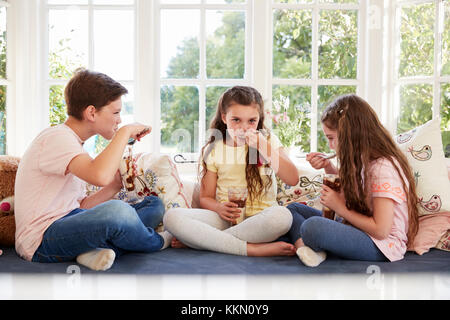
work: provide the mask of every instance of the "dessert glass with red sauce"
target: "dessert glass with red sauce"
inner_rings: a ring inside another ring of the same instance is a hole
[[[323,179],[323,184],[329,187],[335,191],[340,193],[340,187],[341,185],[339,176],[336,174],[324,174]],[[322,216],[329,219],[334,220],[336,219],[336,215],[335,211],[325,206],[323,206],[322,211]]]
[[[235,225],[241,222],[245,219],[245,212],[246,202],[248,194],[247,188],[232,187],[234,188],[228,188],[228,202],[232,202],[237,204],[239,209],[241,210],[239,214],[239,215],[241,215],[230,224]]]

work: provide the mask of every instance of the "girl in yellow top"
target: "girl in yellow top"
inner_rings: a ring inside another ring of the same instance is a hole
[[[193,209],[175,208],[166,212],[164,219],[165,228],[178,240],[172,243],[184,244],[192,248],[239,255],[262,256],[295,255],[295,247],[291,244],[281,241],[273,242],[288,231],[292,222],[292,214],[284,207],[278,206],[276,199],[276,175],[287,184],[294,185],[298,183],[298,173],[295,166],[284,152],[278,139],[264,127],[264,102],[258,91],[250,87],[237,86],[227,90],[220,98],[215,116],[211,123],[209,140],[202,150],[201,162],[200,205],[202,209]],[[239,224],[233,225],[241,210],[236,204],[228,200],[228,190],[232,187],[245,187],[248,191],[245,214],[246,219]]]

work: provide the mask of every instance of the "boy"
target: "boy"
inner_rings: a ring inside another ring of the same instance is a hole
[[[68,118],[65,123],[43,130],[33,141],[22,158],[18,169],[15,187],[16,251],[24,259],[35,262],[52,262],[69,261],[75,259],[78,263],[94,270],[106,270],[111,267],[116,256],[128,251],[153,252],[164,248],[166,233],[158,234],[153,230],[160,222],[164,213],[164,206],[158,197],[146,197],[142,202],[132,206],[120,200],[111,200],[122,187],[121,178],[118,170],[121,159],[129,138],[140,139],[150,132],[149,127],[138,123],[126,125],[118,129],[122,104],[121,97],[129,91],[107,75],[83,69],[78,69],[65,88],[65,96]],[[99,134],[111,142],[94,160],[83,148],[83,142],[95,134]],[[85,182],[102,187],[99,191],[87,197],[85,195]]]

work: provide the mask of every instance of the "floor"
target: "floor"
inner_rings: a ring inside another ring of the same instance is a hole
[[[450,273],[435,274],[431,273],[407,273],[397,274],[389,273],[383,274],[374,266],[368,269],[366,274],[346,275],[342,274],[294,275],[273,276],[261,275],[126,275],[108,274],[82,274],[77,264],[68,267],[65,274],[20,274],[0,273],[0,300],[17,299],[90,299],[88,300],[104,299],[197,300],[224,300],[271,299],[276,300],[309,299],[370,299],[374,300],[383,299],[389,300],[396,299],[450,299]]]

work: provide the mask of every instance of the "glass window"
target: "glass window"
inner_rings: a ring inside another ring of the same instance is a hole
[[[446,157],[450,157],[450,100],[449,91],[450,57],[449,53],[450,35],[450,1],[428,1],[423,3],[410,1],[397,2],[397,12],[400,20],[398,29],[399,53],[398,70],[396,83],[400,112],[397,123],[397,133],[401,133],[421,125],[440,114],[443,146]],[[440,43],[436,46],[435,41],[440,34]],[[436,56],[442,61],[436,61]],[[441,64],[436,66],[437,62]]]
[[[441,118],[441,126],[443,145],[445,156],[450,159],[450,83],[446,83],[441,85],[441,110],[440,114]]]
[[[248,84],[246,67],[246,44],[250,42],[246,31],[247,19],[247,8],[246,1],[202,1],[200,6],[196,1],[165,0],[160,2],[160,80],[161,152],[166,153],[198,153],[204,144],[210,123],[215,113],[218,100],[222,93],[231,86],[239,84],[243,85]]]
[[[235,78],[239,79],[244,77],[245,67],[245,11],[218,11],[206,10],[206,33],[207,39],[206,46],[206,57],[207,65],[206,70],[208,78],[214,78],[218,79],[222,78],[229,79]]]
[[[49,68],[48,73],[49,103],[50,125],[56,125],[64,122],[67,117],[64,96],[64,87],[76,69],[82,67],[104,73],[118,81],[128,89],[130,93],[122,98],[122,125],[127,123],[134,122],[134,68],[135,64],[134,21],[134,0],[95,0],[90,2],[81,0],[49,0],[48,23],[49,54],[48,59]],[[108,141],[96,135],[87,141],[84,146],[93,157],[107,146]],[[91,44],[88,39],[92,39]],[[84,5],[79,7],[75,5]]]
[[[197,87],[187,86],[161,86],[161,123],[163,124],[161,128],[161,153],[167,153],[186,152],[190,153],[194,152],[198,152],[198,145],[194,138],[198,136],[199,110],[198,106],[199,96],[199,91]]]
[[[161,77],[168,78],[199,78],[199,60],[200,56],[199,45],[200,21],[200,10],[161,10],[161,33],[160,37],[161,45],[160,57],[161,65]],[[174,21],[178,22],[175,25]]]
[[[273,76],[279,78],[311,78],[312,48],[312,10],[275,10],[273,15],[274,25],[273,48]]]
[[[356,79],[357,72],[356,68],[357,64],[357,41],[358,37],[357,18],[357,11],[351,10],[320,10],[319,37],[319,77],[324,79],[335,78]]]
[[[329,100],[342,94],[357,92],[357,86],[359,82],[357,66],[358,62],[358,43],[359,35],[358,16],[361,9],[358,1],[349,0],[342,1],[278,0],[274,1],[273,10],[272,103],[271,115],[274,132],[278,135],[283,145],[291,149],[295,146],[297,150],[294,154],[314,151],[329,152],[328,143],[323,135],[320,120],[321,113]],[[318,119],[318,123],[311,123],[311,117]]]
[[[433,75],[434,59],[434,35],[435,13],[435,7],[434,3],[426,3],[420,5],[406,6],[401,9],[400,42],[400,56],[399,77]]]

